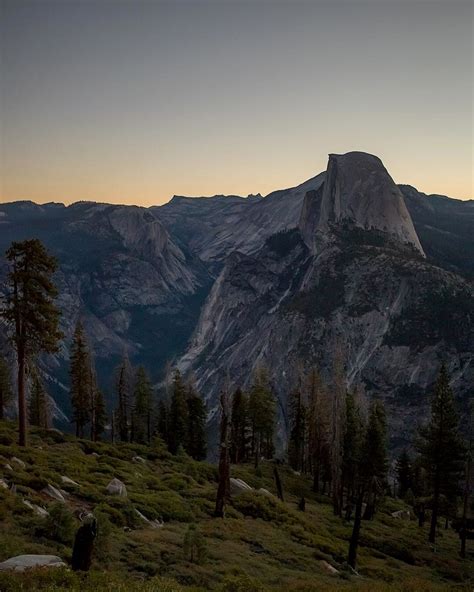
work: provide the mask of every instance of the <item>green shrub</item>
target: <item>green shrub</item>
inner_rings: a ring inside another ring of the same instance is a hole
[[[207,545],[204,537],[195,524],[191,524],[186,531],[183,544],[183,550],[185,558],[192,563],[203,564],[207,556]]]
[[[55,541],[65,544],[70,544],[73,540],[76,526],[74,518],[72,514],[64,504],[59,502],[52,505],[49,509],[49,515],[45,518],[43,523],[38,529],[38,534]]]
[[[278,523],[294,522],[295,518],[285,504],[274,498],[251,491],[247,491],[242,493],[233,499],[233,507],[246,516],[250,516],[254,518],[260,518],[266,521],[270,521]]]
[[[232,576],[226,578],[223,582],[219,588],[219,592],[265,592],[265,589],[262,584],[257,581],[246,576]]]

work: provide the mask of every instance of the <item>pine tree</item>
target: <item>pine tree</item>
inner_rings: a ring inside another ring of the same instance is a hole
[[[307,382],[308,404],[308,437],[309,459],[313,476],[313,491],[319,492],[320,488],[320,478],[327,460],[328,456],[327,444],[328,440],[328,414],[327,395],[319,373],[316,368],[311,368]]]
[[[426,471],[432,495],[432,508],[429,541],[435,544],[437,522],[440,506],[441,495],[451,498],[458,490],[458,484],[462,475],[464,456],[464,446],[459,434],[458,419],[455,407],[453,394],[449,384],[449,376],[445,365],[443,363],[436,383],[431,408],[431,417],[429,423],[420,429],[419,439],[417,447],[421,457],[421,463]]]
[[[362,473],[366,480],[368,490],[368,494],[366,510],[364,514],[364,519],[372,519],[375,512],[377,492],[383,490],[385,485],[388,467],[387,452],[387,432],[385,410],[382,401],[375,400],[371,404],[363,448],[363,452],[364,462],[362,468]]]
[[[51,279],[57,267],[57,261],[48,254],[43,244],[37,239],[13,242],[5,255],[12,267],[8,277],[9,292],[7,296],[7,306],[1,313],[7,324],[13,327],[12,341],[17,354],[18,366],[17,386],[18,390],[19,446],[27,446],[27,410],[25,392],[25,380],[26,364],[28,359],[41,352],[52,353],[57,352],[58,342],[63,336],[58,327],[60,314],[54,303],[57,294],[57,290]]]
[[[86,425],[90,420],[90,413],[91,409],[90,400],[90,395],[92,386],[91,381],[91,363],[90,356],[82,323],[79,320],[76,325],[71,348],[70,361],[70,389],[71,403],[73,410],[73,416],[72,420],[76,426],[76,436],[81,438],[84,437],[84,430]]]
[[[169,409],[167,404],[165,400],[161,399],[158,404],[157,415],[157,431],[162,440],[169,446]]]
[[[224,518],[226,504],[230,496],[230,464],[228,427],[229,429],[229,416],[227,392],[225,391],[221,393],[220,401],[221,409],[220,434],[220,443],[218,473],[218,486],[214,516]]]
[[[346,391],[346,380],[342,352],[339,347],[335,354],[333,374],[333,382],[331,395],[331,409],[329,429],[329,446],[331,462],[331,494],[334,514],[341,515],[342,511],[342,465],[344,422],[345,403]]]
[[[195,390],[192,384],[188,385],[187,402],[187,431],[185,443],[185,449],[188,454],[196,460],[203,460],[206,458],[207,450],[206,425],[207,414],[205,404],[203,400]]]
[[[354,494],[358,457],[363,435],[363,424],[359,409],[356,402],[355,394],[348,392],[346,398],[343,443],[342,474],[342,491],[347,490],[347,496],[350,500]]]
[[[115,415],[116,417],[116,428],[119,439],[123,442],[128,442],[130,435],[130,425],[131,381],[131,372],[129,360],[125,355],[122,361],[116,372],[117,372],[116,389],[118,402]]]
[[[43,382],[36,368],[32,371],[32,381],[29,400],[29,424],[46,429],[49,427],[49,413],[47,395]]]
[[[269,384],[267,373],[265,369],[261,368],[256,371],[252,387],[250,392],[248,406],[248,414],[252,437],[252,450],[254,457],[255,466],[258,467],[261,455],[268,459],[273,453],[273,441],[275,418],[275,400]]]
[[[305,450],[307,423],[307,411],[302,392],[301,385],[290,393],[289,404],[289,419],[290,425],[288,447],[288,460],[291,467],[297,471],[304,470],[305,458]]]
[[[396,470],[399,488],[398,489],[398,495],[402,498],[404,498],[408,490],[413,488],[413,477],[412,462],[410,456],[405,448],[400,455],[397,460],[396,466]]]
[[[6,361],[1,355],[0,358],[0,420],[4,420],[4,412],[5,408],[11,400],[13,396],[11,381],[10,371]]]
[[[94,419],[91,423],[91,439],[94,441],[98,441],[106,429],[107,417],[107,413],[103,393],[94,382],[94,388],[92,392],[92,408],[91,417]]]
[[[169,418],[169,449],[172,454],[176,454],[180,446],[184,446],[187,430],[187,412],[186,387],[183,381],[179,370],[175,370],[173,379]]]
[[[132,441],[143,444],[150,443],[152,431],[152,411],[153,405],[152,401],[153,397],[153,393],[149,378],[143,366],[140,366],[137,370],[135,378],[134,395],[134,401],[132,413]]]
[[[248,419],[247,415],[248,405],[247,395],[238,387],[233,396],[232,403],[231,426],[231,439],[230,454],[231,462],[237,464],[247,461],[247,429]]]

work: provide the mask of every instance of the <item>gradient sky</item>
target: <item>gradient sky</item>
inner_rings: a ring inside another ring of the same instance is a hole
[[[469,0],[395,0],[328,2],[221,1],[127,2],[108,0],[35,2],[0,0],[1,103],[0,202],[22,199],[70,202],[82,199],[148,205],[166,202],[173,194],[194,195],[265,193],[299,183],[326,168],[327,153],[362,150],[379,155],[396,182],[412,184],[422,191],[466,199],[473,197],[473,3]]]

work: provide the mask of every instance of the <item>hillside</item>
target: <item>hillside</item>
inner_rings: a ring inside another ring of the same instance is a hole
[[[40,553],[58,555],[68,563],[71,555],[70,530],[65,527],[58,533],[58,526],[68,522],[65,518],[57,519],[57,503],[41,491],[49,484],[66,491],[64,507],[78,515],[81,510],[94,511],[100,523],[92,571],[83,580],[67,569],[54,569],[15,575],[0,572],[0,591],[7,592],[22,590],[79,590],[83,592],[104,590],[158,592],[219,590],[228,592],[280,590],[306,592],[321,590],[407,591],[456,590],[473,589],[474,560],[460,560],[458,554],[459,539],[453,530],[440,530],[435,550],[426,541],[426,528],[418,528],[416,520],[402,520],[390,514],[406,507],[401,501],[386,497],[373,521],[363,521],[357,576],[344,568],[351,525],[333,516],[329,498],[311,493],[309,480],[282,466],[280,470],[285,493],[285,504],[267,494],[252,491],[233,496],[225,520],[212,518],[216,488],[216,469],[211,465],[194,461],[185,455],[172,457],[158,441],[150,448],[129,444],[115,445],[78,440],[55,430],[45,432],[33,431],[29,449],[17,448],[14,424],[0,421],[0,476],[9,487],[16,485],[16,493],[0,486],[0,561],[19,554]],[[273,464],[266,461],[258,474],[251,466],[232,467],[231,476],[243,479],[253,487],[275,492],[272,476]],[[185,551],[184,539],[191,525],[195,525],[202,536],[204,552],[200,562],[191,562]],[[126,498],[106,494],[105,488],[114,476],[125,483],[128,494]],[[55,517],[55,529],[24,504],[25,500],[49,510]],[[163,520],[164,524],[156,529],[137,514],[137,510],[150,520]],[[302,494],[307,500],[305,513],[297,511],[297,503]],[[323,562],[333,565],[339,572],[332,576]],[[77,485],[63,483],[64,476],[75,481]],[[76,530],[80,522],[74,516],[72,530]]]

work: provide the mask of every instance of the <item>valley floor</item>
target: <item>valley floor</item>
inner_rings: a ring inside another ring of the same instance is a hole
[[[30,446],[24,450],[17,447],[15,425],[0,421],[0,476],[8,486],[15,484],[16,492],[0,487],[0,562],[17,555],[33,553],[59,555],[67,564],[71,557],[71,537],[80,524],[77,518],[64,519],[64,528],[53,528],[47,518],[38,516],[24,504],[24,500],[45,508],[55,515],[54,501],[42,491],[48,484],[65,490],[66,507],[77,514],[80,509],[93,510],[98,517],[99,531],[91,573],[79,575],[66,568],[30,571],[20,574],[0,571],[0,591],[7,592],[26,590],[60,591],[161,592],[218,590],[224,592],[252,592],[265,591],[306,592],[331,590],[390,591],[472,590],[474,585],[474,548],[466,561],[459,558],[459,540],[455,531],[440,529],[435,549],[427,542],[427,528],[419,529],[416,521],[393,518],[390,513],[407,507],[399,500],[385,499],[373,521],[363,521],[357,575],[351,573],[344,567],[352,525],[333,515],[328,498],[312,494],[309,480],[284,467],[280,468],[286,503],[262,493],[248,492],[233,497],[224,520],[212,518],[216,489],[216,468],[208,463],[196,462],[185,455],[172,457],[159,442],[150,448],[129,444],[93,443],[54,431],[32,431]],[[249,465],[232,467],[232,476],[240,478],[256,489],[263,488],[275,493],[271,463],[263,463],[259,472]],[[114,476],[125,483],[128,497],[112,496],[106,492],[106,486]],[[137,510],[151,521],[164,519],[164,526],[155,529],[139,516]],[[196,552],[190,549],[189,538],[193,526],[197,528]],[[296,505],[303,494],[306,499],[306,512],[299,512]],[[62,476],[72,479],[77,485],[63,484]],[[338,570],[334,575],[328,572],[328,564]]]

